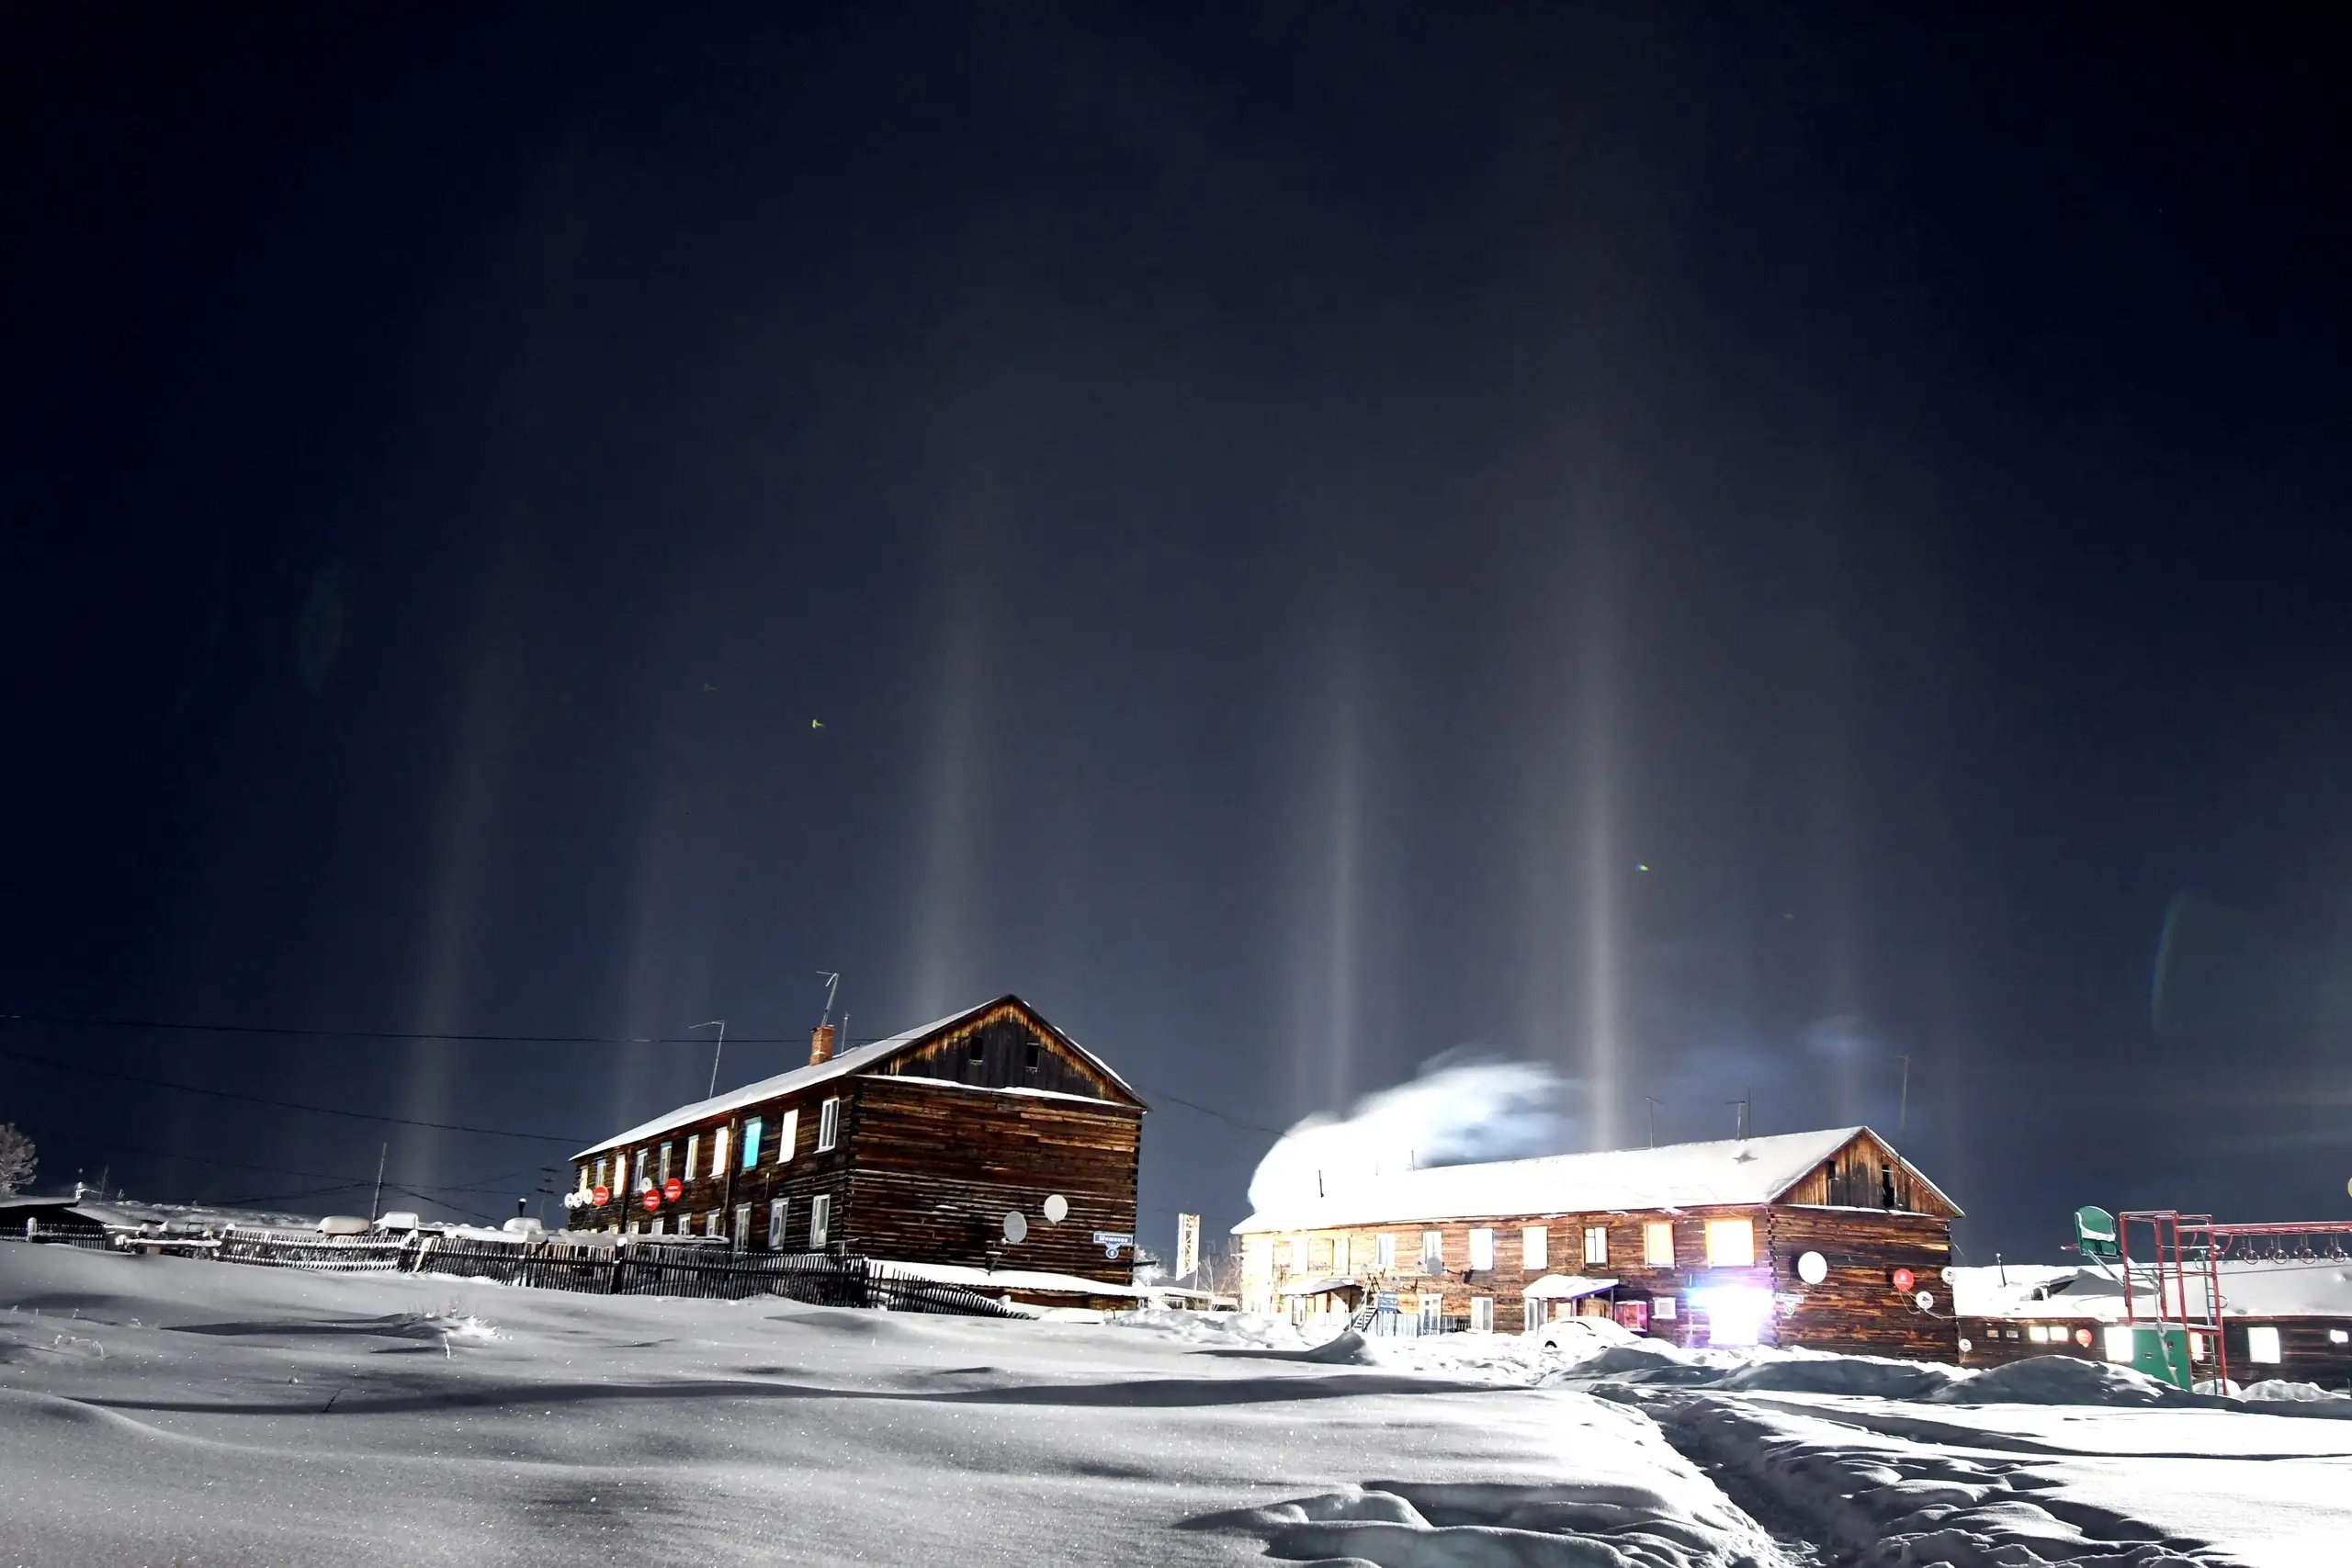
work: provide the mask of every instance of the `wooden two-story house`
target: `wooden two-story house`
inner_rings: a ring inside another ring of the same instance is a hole
[[[1949,1361],[1959,1352],[1948,1284],[1954,1203],[1869,1128],[1854,1127],[1782,1135],[1419,1169],[1370,1179],[1253,1214],[1234,1228],[1243,1239],[1243,1308],[1301,1316],[1374,1307],[1399,1313],[1407,1328],[1532,1332],[1557,1314],[1605,1315],[1635,1331],[1685,1345],[1766,1343]]]
[[[1143,1100],[1112,1068],[1012,995],[892,1037],[835,1053],[832,1029],[817,1028],[807,1066],[662,1115],[579,1153],[570,1206],[571,1229],[726,1238],[735,1248],[846,1254],[895,1261],[1050,1273],[1125,1284],[1132,1269]]]

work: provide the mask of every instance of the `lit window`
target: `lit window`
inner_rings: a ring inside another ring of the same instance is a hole
[[[1442,1273],[1442,1233],[1434,1229],[1422,1232],[1421,1245],[1420,1271],[1425,1274]]]
[[[2278,1364],[2283,1361],[2280,1331],[2274,1325],[2250,1325],[2247,1330],[2247,1358],[2250,1362],[2260,1364]]]
[[[2352,1331],[2342,1329],[2330,1329],[2329,1334],[2330,1343],[2341,1345],[2352,1341]]]
[[[2029,1341],[2036,1343],[2046,1343],[2048,1339],[2047,1328],[2041,1325],[2030,1325],[2027,1329],[2027,1337]]]
[[[771,1200],[768,1210],[768,1246],[771,1250],[781,1250],[785,1243],[786,1233],[787,1201],[783,1199]]]
[[[724,1169],[726,1162],[729,1144],[729,1129],[723,1126],[715,1130],[713,1137],[712,1168],[716,1171]]]
[[[2194,1361],[2202,1361],[2206,1355],[2206,1336],[2200,1333],[2191,1332],[2188,1336],[2189,1358]]]
[[[1665,1322],[1676,1321],[1677,1315],[1677,1298],[1670,1296],[1651,1298],[1651,1317],[1653,1321]]]
[[[1385,1274],[1396,1272],[1396,1237],[1392,1234],[1381,1234],[1375,1237],[1375,1259],[1378,1271]]]
[[[811,1199],[809,1245],[812,1250],[821,1248],[826,1245],[829,1236],[831,1199],[829,1195],[820,1195]]]
[[[2103,1348],[2105,1359],[2111,1363],[2130,1364],[2134,1359],[2134,1335],[2131,1325],[2109,1325],[2103,1332]]]
[[[838,1098],[829,1098],[822,1101],[820,1108],[820,1122],[816,1148],[817,1152],[827,1152],[834,1148],[838,1140],[840,1101]]]
[[[1494,1299],[1490,1297],[1474,1297],[1470,1303],[1470,1327],[1473,1332],[1492,1333]]]
[[[1531,1226],[1522,1229],[1522,1266],[1527,1271],[1541,1272],[1548,1267],[1548,1231],[1543,1226]]]
[[[1589,1226],[1585,1228],[1583,1259],[1586,1264],[1606,1266],[1608,1262],[1608,1233],[1605,1226]]]
[[[780,1121],[778,1137],[774,1159],[776,1164],[787,1163],[793,1157],[797,1134],[797,1108],[785,1111]]]
[[[1673,1268],[1675,1261],[1672,1224],[1666,1221],[1653,1221],[1645,1224],[1645,1266],[1652,1268]]]
[[[684,1173],[684,1179],[691,1182],[696,1177],[699,1134],[689,1136],[686,1142]]]
[[[1715,1267],[1749,1267],[1755,1263],[1753,1222],[1747,1219],[1708,1220],[1705,1233],[1708,1263]]]
[[[1487,1228],[1474,1228],[1468,1232],[1468,1268],[1475,1270],[1492,1270],[1494,1267],[1494,1232]]]
[[[758,1161],[758,1154],[763,1131],[763,1119],[755,1117],[746,1121],[743,1130],[741,1168],[747,1170],[755,1168]]]

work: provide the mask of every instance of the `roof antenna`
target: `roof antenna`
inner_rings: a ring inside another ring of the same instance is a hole
[[[1907,1125],[1907,1090],[1911,1058],[1907,1054],[1900,1057],[1903,1066],[1901,1095],[1898,1116],[1898,1137],[1905,1137]]]
[[[1651,1147],[1656,1147],[1655,1112],[1658,1102],[1655,1097],[1645,1096],[1648,1115],[1648,1143]]]
[[[820,1027],[824,1027],[830,1024],[836,992],[841,976],[841,973],[819,971],[817,975],[827,982],[826,993],[827,998]]]
[[[717,1076],[723,1046],[726,1020],[720,1019],[689,1026],[690,1030],[715,1027],[718,1031],[718,1039],[707,1097],[715,1096]]]

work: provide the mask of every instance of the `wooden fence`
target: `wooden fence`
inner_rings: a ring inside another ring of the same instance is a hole
[[[220,1261],[327,1272],[423,1274],[487,1280],[509,1285],[578,1292],[730,1300],[776,1295],[809,1304],[990,1317],[1029,1318],[1031,1312],[964,1287],[929,1280],[870,1258],[823,1254],[747,1254],[718,1245],[630,1238],[607,1246],[548,1238],[509,1243],[474,1237],[422,1235],[329,1237],[311,1233],[232,1226],[221,1231],[211,1251]],[[115,1239],[74,1237],[74,1244],[139,1250],[142,1238],[128,1234]],[[66,1242],[65,1235],[42,1233],[38,1241]]]

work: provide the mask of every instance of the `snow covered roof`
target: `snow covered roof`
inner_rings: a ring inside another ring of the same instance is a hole
[[[1576,1300],[1614,1287],[1620,1282],[1617,1279],[1547,1274],[1527,1285],[1521,1293],[1527,1298],[1547,1300]]]
[[[1008,994],[894,1036],[843,1050],[824,1063],[801,1066],[729,1092],[684,1105],[586,1148],[574,1156],[575,1160],[650,1139],[808,1088],[878,1067],[896,1055],[1002,1005],[1014,1005],[1140,1104],[1140,1096],[1103,1061],[1041,1017],[1017,996]]]
[[[1357,1224],[1771,1202],[1868,1128],[1854,1126],[1796,1134],[1417,1169],[1382,1176],[1321,1198],[1292,1202],[1252,1214],[1233,1228],[1235,1234],[1315,1230]],[[1937,1190],[1906,1161],[1905,1169],[1931,1190]]]
[[[977,1267],[897,1259],[875,1259],[876,1269],[892,1275],[962,1286],[981,1292],[1004,1291],[1035,1294],[1062,1294],[1139,1299],[1166,1292],[1162,1288],[1105,1281],[1051,1271],[999,1269],[991,1270]]]
[[[1962,1315],[2031,1319],[2079,1318],[2100,1322],[2121,1321],[2125,1315],[2121,1277],[2092,1267],[2008,1266],[2009,1286],[1987,1285],[1981,1277],[1996,1275],[1996,1269],[1977,1268],[1953,1269],[1953,1309]],[[2220,1280],[2224,1317],[2329,1317],[2352,1319],[2352,1260],[2342,1258],[2232,1261],[2221,1265]],[[2154,1314],[2156,1281],[2144,1266],[2135,1266],[2137,1307],[2143,1317]],[[2191,1314],[2202,1315],[2207,1306],[2199,1276],[2189,1274],[2187,1303]]]

